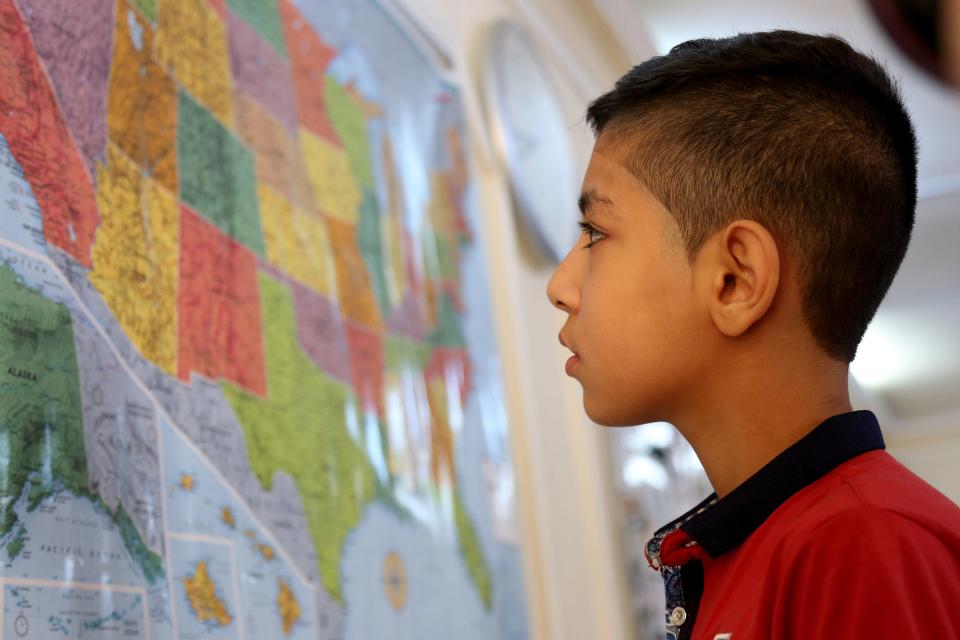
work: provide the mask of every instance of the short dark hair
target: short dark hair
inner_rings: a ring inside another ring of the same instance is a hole
[[[897,85],[877,60],[856,51],[842,38],[778,30],[724,38],[689,40],[634,67],[617,81],[614,89],[591,102],[586,117],[601,142],[623,148],[624,164],[675,217],[688,260],[692,262],[705,240],[735,219],[750,218],[764,225],[798,268],[804,318],[819,346],[832,357],[852,362],[864,332],[892,282],[907,249],[915,218],[917,142]]]

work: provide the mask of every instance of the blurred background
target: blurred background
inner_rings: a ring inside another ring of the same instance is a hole
[[[654,638],[662,633],[662,583],[643,561],[642,547],[650,533],[711,492],[691,449],[668,424],[618,429],[595,428],[583,414],[578,383],[563,373],[564,350],[556,341],[564,316],[547,304],[543,294],[555,262],[549,239],[529,219],[529,191],[547,179],[535,178],[503,137],[522,138],[526,127],[536,137],[537,125],[511,122],[491,82],[490,25],[504,18],[522,27],[550,82],[569,142],[570,168],[556,162],[543,172],[572,172],[577,187],[594,140],[582,121],[585,107],[633,64],[691,38],[779,28],[838,34],[883,62],[899,81],[920,140],[919,197],[916,226],[906,261],[861,345],[850,381],[854,407],[872,409],[881,419],[889,452],[954,500],[960,500],[960,286],[960,92],[957,88],[958,13],[955,1],[817,0],[802,2],[743,0],[491,0],[466,4],[412,0],[402,3],[424,30],[424,38],[468,78],[465,87],[486,226],[484,230],[517,467],[518,502],[524,539],[532,632],[539,638]]]

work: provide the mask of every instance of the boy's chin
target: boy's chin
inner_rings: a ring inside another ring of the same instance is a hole
[[[620,427],[633,426],[657,420],[649,417],[647,412],[634,404],[627,405],[591,398],[586,392],[583,399],[585,412],[590,420],[598,425],[608,427]]]

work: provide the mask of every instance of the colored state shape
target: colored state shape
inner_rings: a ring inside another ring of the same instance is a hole
[[[389,136],[384,136],[381,147],[381,162],[386,190],[385,216],[382,217],[380,234],[383,251],[385,255],[383,259],[384,278],[386,287],[386,294],[390,308],[399,305],[406,296],[409,288],[405,265],[406,255],[403,230],[404,190],[398,174],[391,141]]]
[[[227,16],[226,0],[208,0],[209,4],[216,12],[221,18],[225,20]]]
[[[289,55],[298,116],[301,125],[316,135],[339,144],[339,139],[327,114],[325,91],[325,77],[327,68],[337,53],[336,49],[325,44],[290,0],[279,0],[278,5],[282,19]]]
[[[299,341],[304,351],[324,373],[341,382],[348,384],[351,380],[350,353],[347,344],[346,335],[340,310],[334,301],[294,282],[290,284],[293,292],[296,310],[296,321]]]
[[[433,354],[430,346],[418,341],[395,335],[388,335],[385,339],[385,366],[387,371],[397,371],[408,370],[423,371],[430,364]]]
[[[157,0],[131,0],[134,6],[136,6],[151,22],[156,22],[157,16]]]
[[[268,44],[254,28],[231,12],[228,16],[229,32],[229,50],[233,79],[239,92],[250,96],[265,108],[290,131],[296,131],[296,109],[290,68],[287,60]]]
[[[30,484],[28,510],[32,512],[43,498],[56,492],[61,487],[77,495],[88,495],[80,387],[71,316],[67,308],[44,297],[28,286],[6,265],[0,267],[0,441],[3,445],[6,470],[0,477],[0,495],[12,497],[4,503],[0,525],[0,538],[6,535],[19,523],[15,511],[17,499]]]
[[[232,624],[233,618],[225,604],[217,594],[218,587],[209,574],[206,561],[199,561],[196,565],[193,575],[184,577],[182,581],[186,592],[188,601],[195,615],[200,622],[212,624],[216,626],[226,626]]]
[[[384,352],[381,335],[373,330],[368,329],[348,321],[345,326],[351,357],[352,382],[362,410],[373,411],[380,417],[384,417],[383,390]]]
[[[6,548],[9,562],[15,560],[19,555],[22,550],[27,537],[26,533],[27,533],[26,527],[21,524],[17,532],[7,545]]]
[[[492,608],[493,596],[492,578],[489,565],[483,552],[473,520],[468,514],[459,491],[454,491],[454,518],[458,535],[459,551],[466,565],[471,578],[477,589],[484,606],[488,611]]]
[[[371,284],[382,315],[387,316],[391,310],[390,287],[387,281],[388,267],[383,244],[381,219],[387,219],[381,216],[376,193],[371,189],[365,189],[363,201],[360,210],[360,216],[357,225],[357,244],[371,278]]]
[[[223,123],[229,127],[233,124],[230,58],[228,50],[227,33],[224,21],[206,0],[160,0],[158,26],[155,37],[157,58],[196,100],[203,105]]]
[[[379,306],[373,291],[368,270],[358,245],[355,226],[332,217],[327,217],[327,226],[334,254],[337,282],[337,290],[341,311],[346,318],[369,328],[380,328],[382,324]]]
[[[434,327],[428,338],[429,343],[439,348],[463,348],[466,344],[462,329],[462,320],[455,307],[454,299],[445,291],[439,291],[435,298],[435,322]],[[430,283],[442,287],[445,283]]]
[[[221,507],[220,514],[220,518],[222,523],[230,529],[234,529],[236,526],[236,518],[232,510],[229,506]]]
[[[316,205],[299,147],[296,139],[284,125],[265,110],[254,100],[241,93],[235,93],[235,110],[238,133],[254,154],[256,174],[259,182],[267,185],[282,194],[295,205],[306,210],[314,210]]]
[[[317,552],[318,568],[324,588],[337,600],[342,602],[340,566],[341,553],[348,535],[360,519],[364,506],[375,498],[376,479],[362,448],[350,437],[345,418],[346,387],[322,374],[299,347],[292,295],[284,286],[264,273],[260,275],[260,284],[264,322],[263,338],[266,346],[269,396],[262,400],[228,383],[222,388],[243,428],[251,468],[262,486],[269,491],[276,473],[285,472],[293,478],[302,497],[309,530]]]
[[[293,206],[277,192],[265,185],[259,185],[258,192],[262,226],[267,249],[268,260],[283,272],[317,292],[327,296],[333,295],[335,287],[332,250],[323,221],[319,216],[309,214]]]
[[[228,0],[228,7],[251,26],[281,55],[286,56],[286,45],[276,0]]]
[[[349,157],[344,149],[301,128],[299,138],[301,152],[317,207],[324,213],[348,223],[355,223],[358,218],[359,207],[362,201],[362,194],[356,181],[351,172]]]
[[[174,196],[149,178],[142,177],[140,169],[115,146],[111,144],[108,154],[108,164],[98,167],[98,202],[102,218],[92,251],[93,269],[89,275],[90,282],[95,286],[133,344],[144,357],[173,376],[177,371],[177,296],[180,240],[179,207]]]
[[[180,379],[187,380],[193,370],[212,378],[223,377],[259,395],[265,395],[267,386],[265,376],[260,297],[257,285],[256,258],[249,250],[225,235],[186,207],[182,207],[179,300],[179,346],[178,365]]]
[[[301,607],[290,585],[280,577],[278,580],[278,588],[277,605],[283,628],[283,632],[288,636],[292,633],[294,625],[300,620],[301,614]]]
[[[33,41],[34,47],[43,64],[56,92],[64,119],[91,175],[95,172],[95,162],[104,159],[106,140],[106,99],[112,49],[112,34],[114,0],[96,0],[80,3],[73,0],[18,0]]]
[[[371,147],[367,131],[367,116],[375,114],[367,109],[368,105],[352,86],[341,85],[333,76],[327,75],[324,82],[324,93],[328,114],[339,139],[346,150],[352,174],[362,188],[370,188],[374,187]]]
[[[456,480],[454,452],[455,444],[455,437],[450,422],[450,412],[451,408],[446,386],[446,381],[442,378],[427,379],[426,388],[431,417],[430,424],[430,469],[432,482],[436,486],[452,486]]]
[[[146,546],[136,525],[121,502],[113,512],[99,500],[97,502],[110,517],[117,526],[125,546],[137,565],[142,570],[147,581],[151,585],[162,579],[164,575],[163,562],[160,556],[152,551]]]
[[[275,553],[272,547],[266,544],[258,543],[256,546],[257,550],[265,561],[271,561],[275,559]]]
[[[107,123],[109,138],[149,176],[173,193],[177,193],[177,162],[176,147],[177,113],[176,84],[153,58],[154,42],[154,30],[130,4],[122,0],[118,2],[115,19],[114,52],[109,83]]]
[[[195,490],[196,482],[195,477],[190,474],[183,473],[180,477],[178,484],[179,488],[184,491],[192,492]]]
[[[65,124],[55,97],[38,59],[25,26],[11,0],[0,0],[0,94],[0,133],[6,138],[11,152],[21,166],[43,213],[46,240],[64,250],[85,266],[90,266],[90,248],[99,219],[90,176]]]
[[[256,183],[252,156],[246,147],[205,109],[191,98],[186,92],[181,90],[179,102],[179,119],[177,131],[181,198],[211,221],[222,231],[263,257],[265,250],[257,206]]]

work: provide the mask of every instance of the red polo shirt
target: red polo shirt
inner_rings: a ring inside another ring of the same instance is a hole
[[[724,498],[713,496],[657,532],[647,546],[647,561],[664,576],[667,599],[667,638],[702,640],[913,639],[960,640],[960,508],[887,454],[877,420],[870,411],[857,411],[831,417]]]

